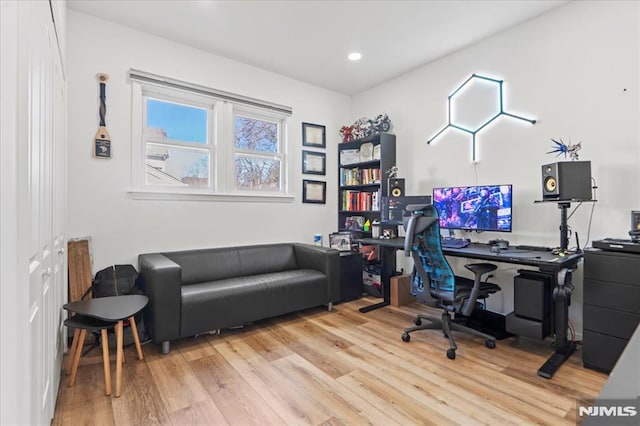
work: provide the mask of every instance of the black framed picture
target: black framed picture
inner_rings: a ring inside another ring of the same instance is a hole
[[[352,247],[351,240],[351,233],[333,233],[329,235],[330,248],[336,249],[340,251],[346,252],[351,251]]]
[[[326,204],[326,182],[322,181],[307,180],[303,180],[303,197],[302,199],[303,203],[311,203]]]
[[[326,153],[302,150],[302,173],[307,174],[326,175]]]
[[[326,127],[322,125],[303,122],[302,125],[302,140],[303,146],[315,147],[318,148],[326,148]]]

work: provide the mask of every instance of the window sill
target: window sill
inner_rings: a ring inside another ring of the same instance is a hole
[[[177,192],[163,191],[141,190],[133,190],[131,189],[126,192],[130,194],[132,199],[139,200],[157,200],[180,201],[225,201],[248,202],[280,202],[285,203],[294,201],[295,197],[289,194],[259,194],[253,193],[243,194],[239,193],[231,194],[216,194],[208,192]]]

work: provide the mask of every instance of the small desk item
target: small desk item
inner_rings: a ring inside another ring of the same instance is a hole
[[[116,387],[114,396],[118,398],[121,394],[121,383],[123,356],[123,319],[129,319],[136,348],[139,360],[143,360],[143,357],[134,316],[144,308],[148,302],[148,297],[143,295],[125,295],[123,296],[116,296],[99,298],[68,303],[62,307],[66,310],[84,316],[107,322],[115,323],[116,341]]]

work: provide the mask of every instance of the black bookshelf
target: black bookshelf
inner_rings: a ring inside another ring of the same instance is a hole
[[[347,218],[355,216],[360,216],[372,223],[376,221],[381,222],[382,197],[388,196],[388,174],[390,169],[396,165],[396,136],[388,133],[380,133],[360,139],[338,144],[338,180],[339,184],[338,197],[338,227],[339,231],[355,230],[346,226]],[[351,155],[351,161],[347,164],[342,163],[346,155],[345,151],[355,152],[360,150],[363,144],[371,143],[376,151],[379,150],[379,158],[358,162],[359,156]],[[363,237],[371,237],[371,230],[365,232],[360,230]]]

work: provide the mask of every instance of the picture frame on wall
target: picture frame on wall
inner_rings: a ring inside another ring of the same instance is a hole
[[[310,123],[302,122],[302,142],[303,146],[313,147],[318,148],[326,148],[326,127],[322,125]]]
[[[303,203],[309,203],[326,204],[326,182],[322,181],[308,180],[303,180],[303,197],[302,199]]]
[[[326,175],[326,153],[302,150],[302,173],[307,174]]]

